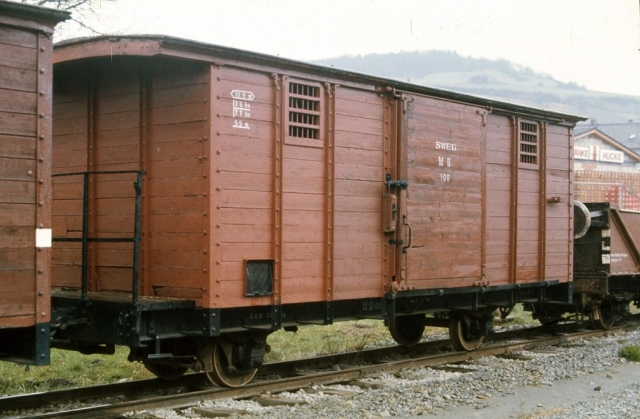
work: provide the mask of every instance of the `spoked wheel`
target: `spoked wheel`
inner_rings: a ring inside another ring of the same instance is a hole
[[[472,335],[471,330],[472,316],[467,313],[456,311],[451,312],[450,320],[449,331],[452,344],[457,351],[471,351],[477,349],[482,343],[485,337],[481,335]]]
[[[595,304],[589,314],[589,318],[595,328],[605,330],[609,329],[613,326],[615,319],[614,308],[614,304],[610,301],[605,300]]]
[[[389,330],[391,335],[396,342],[407,347],[411,347],[417,344],[421,339],[425,329],[424,318],[424,314],[416,314],[418,315],[400,316],[396,316],[391,319],[389,323]]]
[[[258,369],[257,368],[246,371],[239,371],[230,366],[227,356],[220,342],[215,342],[213,349],[211,352],[213,368],[213,371],[207,371],[206,374],[208,378],[211,382],[220,386],[229,387],[240,387],[248,383],[256,374]],[[229,347],[229,351],[231,351],[232,347]]]
[[[159,378],[165,380],[173,380],[177,379],[181,377],[187,372],[188,368],[183,366],[160,363],[152,361],[145,359],[143,362],[144,366],[152,373]]]

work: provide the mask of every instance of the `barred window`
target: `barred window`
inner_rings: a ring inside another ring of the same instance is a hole
[[[290,82],[288,92],[288,136],[296,138],[316,140],[320,140],[321,120],[321,91],[320,86],[295,82]]]
[[[539,128],[537,123],[521,121],[519,128],[519,162],[525,165],[538,166],[539,162],[538,163],[539,154],[538,156],[539,146]]]

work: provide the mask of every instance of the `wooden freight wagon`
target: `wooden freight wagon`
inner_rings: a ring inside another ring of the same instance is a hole
[[[48,364],[49,358],[51,210],[51,128],[52,32],[57,23],[68,18],[69,13],[0,1],[0,358],[36,364]]]
[[[179,375],[189,367],[208,370],[213,380],[230,386],[243,384],[261,362],[267,335],[277,329],[360,318],[386,319],[397,341],[409,345],[418,341],[426,323],[450,326],[456,348],[474,349],[490,329],[491,311],[523,301],[569,301],[572,266],[572,128],[578,117],[519,106],[232,49],[166,37],[139,36],[71,41],[58,45],[55,53],[54,112],[54,302],[62,328],[56,329],[54,344],[62,346],[84,345],[84,351],[110,351],[113,344],[132,346],[132,359],[142,360],[156,374],[167,377]]]

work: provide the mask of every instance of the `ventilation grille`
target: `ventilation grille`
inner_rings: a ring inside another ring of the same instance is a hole
[[[520,163],[534,165],[538,165],[538,124],[526,122],[520,122]]]
[[[246,283],[245,296],[256,296],[271,295],[273,291],[273,261],[268,260],[264,261],[247,261],[245,267]]]
[[[299,83],[289,83],[289,136],[299,138],[316,139],[320,139],[320,88],[316,86],[312,86]]]

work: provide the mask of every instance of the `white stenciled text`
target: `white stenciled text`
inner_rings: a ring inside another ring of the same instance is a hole
[[[454,143],[436,141],[435,144],[435,149],[437,150],[441,150],[456,151],[458,146]]]
[[[244,120],[251,117],[251,102],[256,98],[252,91],[233,90],[231,93],[232,100],[233,122],[233,128],[244,129],[250,129],[249,121]]]

